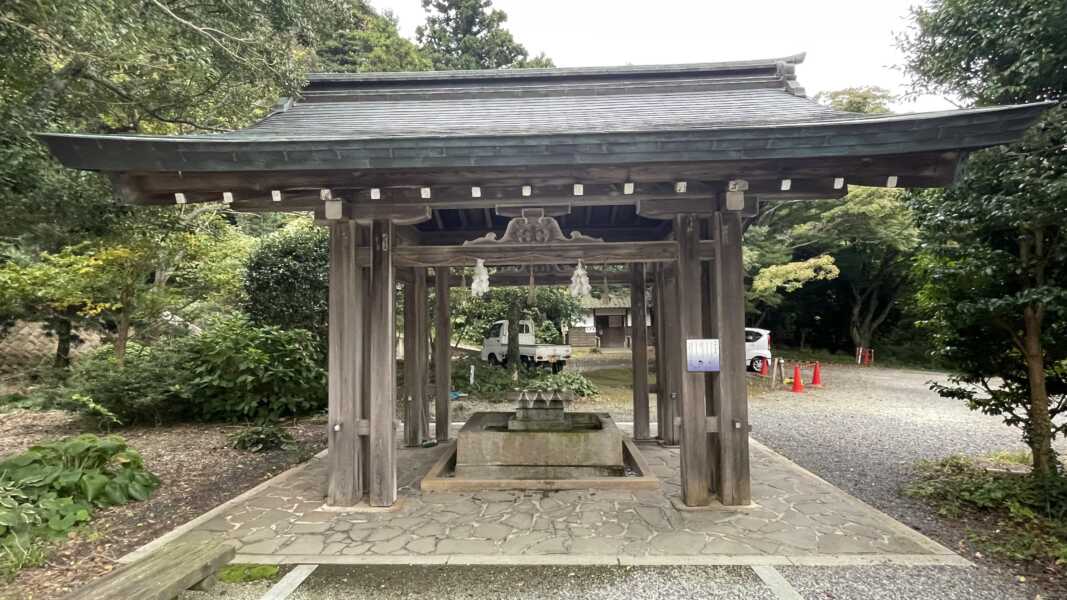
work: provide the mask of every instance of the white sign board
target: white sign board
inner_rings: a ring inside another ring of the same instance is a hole
[[[720,372],[719,339],[687,339],[687,368],[688,372]]]

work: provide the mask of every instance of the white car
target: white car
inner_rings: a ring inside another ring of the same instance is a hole
[[[534,323],[529,320],[522,320],[519,324],[519,350],[520,358],[524,364],[550,367],[554,373],[561,371],[572,354],[570,345],[546,344],[540,344],[536,342]],[[508,320],[503,320],[493,323],[488,335],[483,341],[483,348],[481,354],[481,359],[493,365],[500,365],[506,363],[508,340]]]
[[[771,348],[771,339],[769,330],[757,328],[745,328],[745,335],[746,361],[750,369],[757,372],[761,371],[764,362],[769,363],[772,357]]]

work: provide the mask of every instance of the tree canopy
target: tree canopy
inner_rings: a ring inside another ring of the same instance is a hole
[[[434,69],[451,70],[550,67],[554,66],[553,62],[543,54],[531,57],[525,47],[516,41],[512,35],[504,26],[508,16],[502,11],[493,8],[491,0],[423,0],[423,6],[427,13],[426,24],[417,28],[416,38],[426,56],[430,59]]]

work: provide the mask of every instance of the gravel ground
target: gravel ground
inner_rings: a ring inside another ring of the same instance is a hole
[[[917,501],[902,496],[898,490],[912,477],[912,465],[919,459],[934,459],[956,454],[982,455],[1000,450],[1025,450],[1018,430],[1005,426],[999,418],[971,411],[961,402],[944,399],[928,389],[927,382],[945,376],[934,372],[829,365],[823,369],[823,389],[808,388],[802,395],[780,390],[753,396],[750,405],[753,437],[830,482],[995,572],[1010,590],[1015,588],[1013,574],[1006,564],[977,557],[966,541],[967,531],[961,525],[938,517],[934,512]],[[1061,439],[1057,450],[1067,453],[1067,444]]]

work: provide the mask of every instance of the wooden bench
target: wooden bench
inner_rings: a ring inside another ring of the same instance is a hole
[[[219,541],[184,542],[180,541],[165,546],[138,561],[122,566],[112,572],[65,596],[64,600],[88,599],[97,600],[172,600],[182,591],[192,588],[207,589],[214,583],[215,575],[219,568],[234,558],[235,550],[233,546]]]

